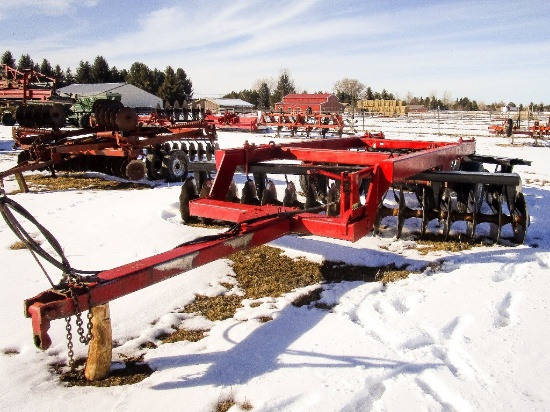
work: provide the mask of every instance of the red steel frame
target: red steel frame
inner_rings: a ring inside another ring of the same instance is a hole
[[[305,131],[307,135],[314,129],[324,130],[326,131],[331,130],[341,135],[342,135],[344,127],[344,123],[341,115],[334,113],[330,114],[310,113],[305,113],[301,112],[297,113],[285,113],[271,112],[269,113],[262,113],[258,122],[259,126],[264,126],[277,127],[280,131],[283,127],[289,129],[293,133],[300,129]]]
[[[238,149],[221,150],[216,153],[217,174],[209,196],[191,201],[190,208],[192,215],[242,223],[238,227],[215,238],[192,244],[183,245],[166,252],[99,273],[86,283],[72,285],[77,305],[67,291],[51,289],[25,301],[25,315],[31,318],[35,343],[40,348],[48,348],[51,343],[48,333],[50,321],[69,316],[107,302],[239,251],[261,245],[292,232],[306,233],[355,241],[372,230],[378,207],[390,185],[407,180],[422,172],[433,169],[449,170],[453,161],[475,153],[475,140],[470,140],[451,143],[424,141],[388,140],[379,135],[368,135],[361,137],[319,140],[281,145],[270,144],[258,146],[248,145]],[[237,167],[247,170],[255,164],[273,160],[287,160],[298,161],[311,173],[320,173],[340,182],[340,215],[333,217],[326,215],[302,212],[297,209],[266,205],[256,206],[228,203],[225,198]],[[359,188],[362,179],[370,179],[365,204],[360,203]],[[322,165],[351,166],[350,171],[337,174],[322,169]],[[403,150],[411,150],[403,155]]]

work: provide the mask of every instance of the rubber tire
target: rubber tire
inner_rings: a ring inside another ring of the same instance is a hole
[[[507,137],[511,137],[513,132],[513,121],[510,117],[508,120],[507,118],[505,129],[506,135]]]
[[[151,153],[147,155],[146,161],[147,175],[150,180],[158,180],[164,178],[163,172],[162,161],[155,153]]]
[[[2,125],[7,126],[14,126],[16,122],[16,119],[14,115],[10,112],[5,112],[2,116]]]
[[[179,181],[183,181],[187,178],[188,172],[188,160],[187,156],[184,152],[179,150],[175,150],[169,154],[164,157],[163,162],[163,168],[164,174],[168,181],[174,182]]]

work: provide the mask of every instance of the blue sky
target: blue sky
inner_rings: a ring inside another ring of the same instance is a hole
[[[192,80],[196,96],[216,96],[252,87],[260,79],[277,78],[282,69],[288,69],[298,91],[332,91],[336,80],[353,77],[376,91],[387,90],[404,99],[408,95],[459,98],[465,96],[480,102],[550,103],[550,86],[546,83],[550,73],[550,5],[547,0],[407,1],[375,0],[367,1],[317,0],[306,1],[198,0],[181,1],[33,0],[1,0],[0,5],[0,54],[9,49],[16,59],[27,53],[39,64],[44,57],[54,64],[75,70],[80,60],[92,61],[99,55],[105,57],[110,66],[129,69],[133,62],[143,62],[151,68],[163,70],[168,66],[183,68]]]

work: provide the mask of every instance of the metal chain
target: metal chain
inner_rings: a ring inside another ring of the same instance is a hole
[[[77,333],[80,342],[87,345],[90,341],[92,337],[92,326],[93,328],[92,319],[93,317],[91,309],[91,296],[88,290],[87,293],[88,305],[87,322],[86,327],[87,331],[83,328],[84,323],[82,319],[81,312],[79,307],[77,297],[72,286],[69,286],[68,293],[73,302],[76,309],[75,313],[77,329]],[[73,345],[73,339],[71,321],[71,316],[65,318],[66,322],[68,358],[68,363],[72,373],[75,371],[75,365]],[[74,276],[68,274],[67,279],[70,281],[74,281],[74,284],[79,284],[78,279]]]
[[[71,317],[66,317],[65,319],[66,323],[67,339],[68,359],[68,363],[71,371],[72,372],[74,373],[75,369],[74,352],[73,349],[72,334]]]

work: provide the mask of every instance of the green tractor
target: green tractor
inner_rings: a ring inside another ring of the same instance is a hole
[[[70,107],[67,122],[74,127],[82,128],[86,128],[90,127],[90,118],[93,111],[93,106],[96,101],[102,99],[114,100],[121,101],[121,93],[107,92],[100,94],[88,96],[80,96],[76,95],[74,99],[75,100],[74,104]]]

